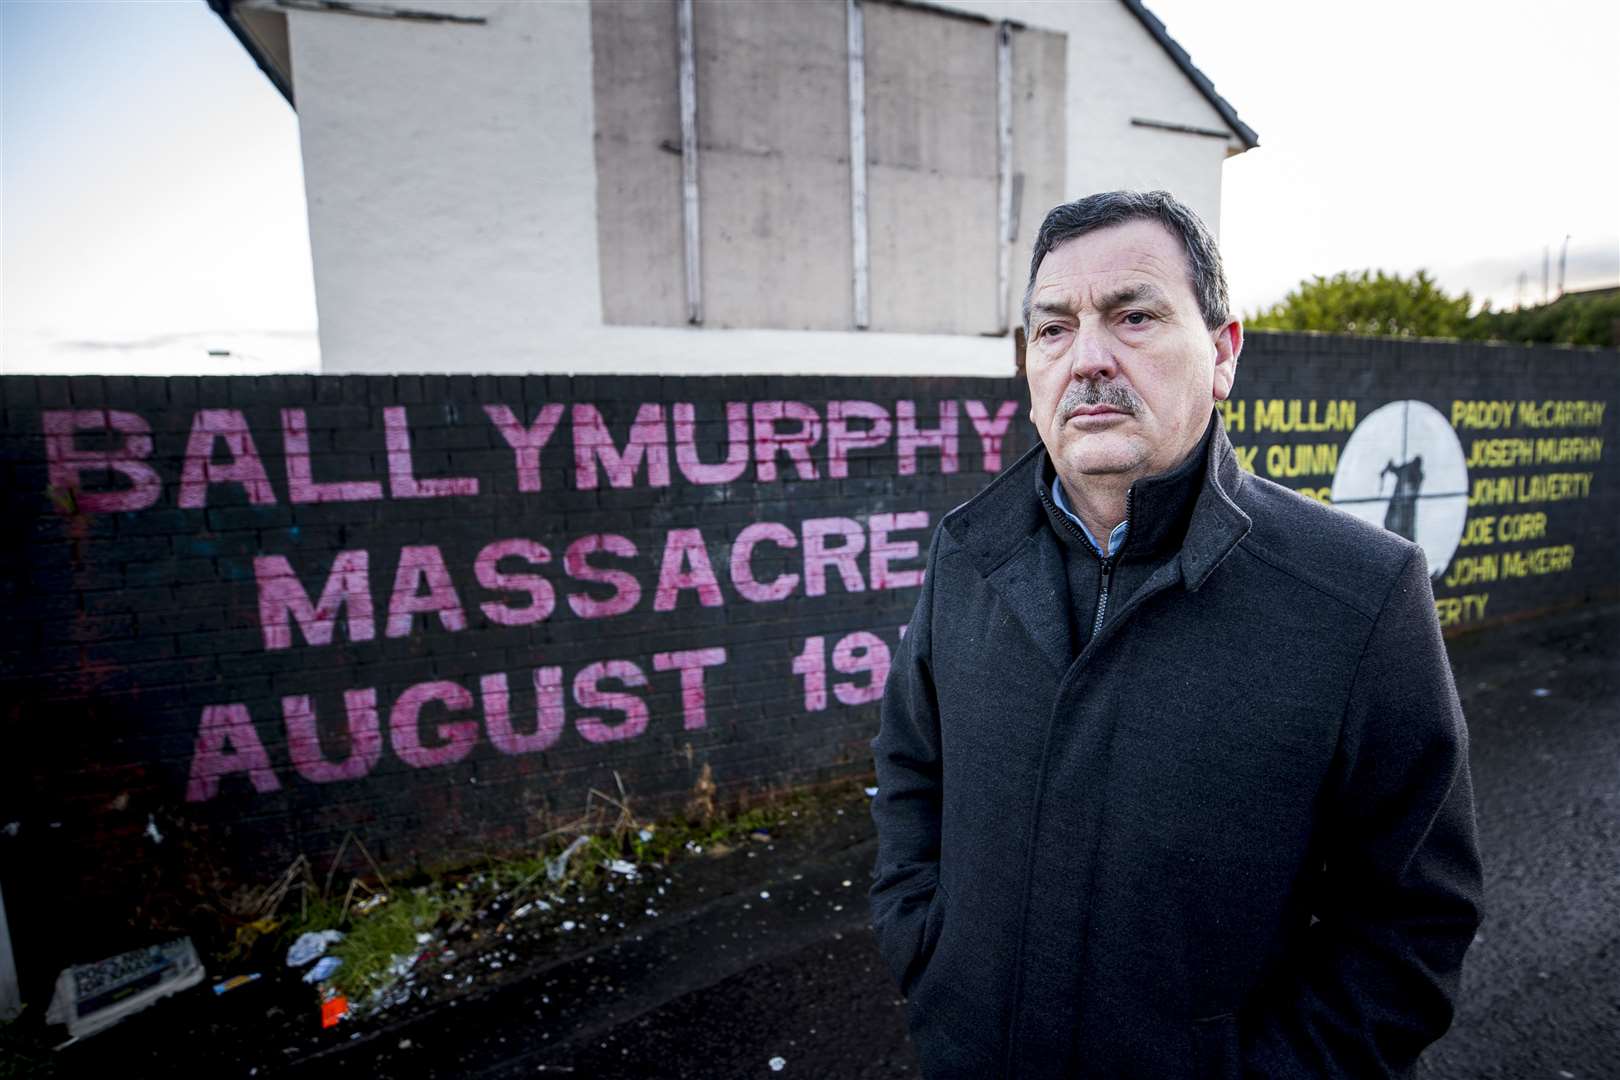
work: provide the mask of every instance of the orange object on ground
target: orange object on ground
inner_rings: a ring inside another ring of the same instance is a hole
[[[339,995],[323,1001],[321,1010],[322,1028],[334,1027],[349,1012],[349,1003],[345,996]]]

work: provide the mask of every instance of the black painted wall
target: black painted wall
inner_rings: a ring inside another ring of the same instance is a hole
[[[865,772],[886,660],[908,618],[932,527],[1032,443],[1022,385],[1012,379],[532,377],[9,378],[2,380],[6,619],[0,637],[6,751],[0,771],[0,877],[19,939],[39,924],[162,923],[166,890],[269,880],[301,851],[319,864],[351,829],[390,866],[447,864],[525,842],[620,782],[642,808],[680,804],[707,770],[723,796],[808,785]],[[1266,333],[1249,339],[1227,415],[1232,439],[1254,471],[1412,533],[1430,551],[1442,623],[1457,630],[1615,590],[1620,492],[1612,461],[1620,354]]]

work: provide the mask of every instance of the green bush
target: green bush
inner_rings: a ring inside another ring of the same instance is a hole
[[[1410,278],[1367,270],[1304,280],[1279,303],[1244,320],[1247,328],[1408,337],[1415,336],[1535,344],[1557,344],[1616,347],[1620,325],[1620,288],[1568,294],[1549,304],[1509,311],[1493,311],[1488,302],[1477,314],[1469,315],[1472,299],[1468,293],[1449,297],[1423,269]]]

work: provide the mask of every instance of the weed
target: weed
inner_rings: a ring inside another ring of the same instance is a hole
[[[592,789],[585,816],[550,830],[537,846],[512,857],[487,856],[479,862],[420,874],[415,887],[389,882],[358,838],[346,837],[321,884],[301,855],[273,885],[245,896],[241,917],[259,916],[239,936],[237,952],[248,952],[258,943],[272,942],[281,955],[299,933],[340,928],[347,935],[328,950],[344,962],[329,982],[359,1006],[396,980],[396,960],[419,954],[418,935],[429,931],[442,941],[490,910],[511,910],[540,893],[593,893],[607,884],[607,866],[620,858],[641,865],[666,865],[696,853],[718,855],[756,831],[771,830],[819,801],[815,793],[778,796],[723,816],[713,810],[713,781],[701,782],[685,817],[643,824],[636,817],[621,781],[616,796]],[[357,874],[341,883],[335,868],[351,841],[373,873],[370,885]],[[578,842],[555,880],[551,875],[560,857]]]
[[[393,979],[392,967],[398,957],[410,957],[418,951],[417,934],[433,928],[446,910],[463,914],[470,909],[470,898],[425,888],[396,892],[387,903],[367,914],[353,916],[343,939],[329,951],[344,962],[331,980],[340,992],[358,1002]]]

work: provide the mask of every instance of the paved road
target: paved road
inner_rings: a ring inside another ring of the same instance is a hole
[[[667,1077],[716,1079],[749,1077],[884,1078],[916,1076],[898,999],[865,927],[862,888],[874,849],[864,822],[852,824],[842,848],[795,865],[761,865],[761,878],[642,938],[606,947],[488,998],[446,1009],[291,1069],[302,1075]],[[1452,655],[1473,736],[1473,765],[1487,874],[1487,920],[1466,967],[1464,999],[1453,1031],[1427,1054],[1420,1076],[1448,1080],[1561,1080],[1620,1076],[1620,660],[1620,605],[1505,627],[1453,643]]]
[[[1420,1076],[1453,1080],[1517,1080],[1521,1078],[1620,1077],[1620,608],[1608,606],[1462,639],[1453,645],[1453,660],[1471,729],[1476,802],[1486,873],[1486,920],[1465,965],[1463,997],[1454,1029],[1426,1055]]]

